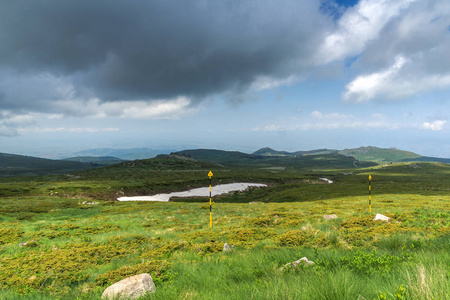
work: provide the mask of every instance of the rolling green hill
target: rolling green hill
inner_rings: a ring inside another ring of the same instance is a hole
[[[441,158],[433,157],[422,156],[412,159],[403,159],[399,161],[406,162],[414,162],[412,161],[421,162],[438,162],[450,164],[450,159],[448,158]]]
[[[32,157],[18,155],[12,154],[0,153],[0,176],[24,176],[37,175],[58,174],[90,169],[94,167],[92,164],[80,162],[70,161],[54,160]]]
[[[412,161],[420,157],[421,156],[412,152],[400,150],[395,148],[381,148],[370,146],[366,147],[363,147],[351,149],[345,149],[339,152],[339,154],[355,157],[356,159],[364,161],[381,162],[395,162],[402,161],[408,159]]]
[[[253,155],[272,156],[291,156],[310,155],[329,154],[333,154],[338,152],[338,150],[328,149],[321,149],[305,151],[298,151],[294,152],[280,151],[274,150],[268,147],[266,147],[258,150],[252,153]]]
[[[193,150],[183,150],[172,154],[188,157],[200,161],[209,162],[226,165],[252,165],[258,162],[264,161],[265,157],[258,155],[248,154],[236,151],[227,151],[211,149],[197,149]]]
[[[199,149],[197,150],[188,150],[177,152],[176,154],[186,156],[201,161],[206,161],[220,164],[225,166],[263,168],[280,167],[287,169],[314,168],[318,167],[328,169],[352,168],[373,166],[377,163],[365,162],[356,162],[355,158],[337,154],[323,154],[313,155],[314,152],[308,152],[308,155],[298,156],[300,155],[286,155],[282,156],[274,155],[263,155],[247,154],[235,151],[210,150],[204,149]]]

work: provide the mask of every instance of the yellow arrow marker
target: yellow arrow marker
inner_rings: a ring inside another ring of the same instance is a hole
[[[372,178],[371,174],[370,176],[369,174],[369,180],[373,179]]]
[[[208,176],[210,179],[213,175],[212,171],[209,171]]]

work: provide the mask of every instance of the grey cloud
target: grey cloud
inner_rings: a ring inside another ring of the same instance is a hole
[[[56,0],[0,1],[0,72],[0,90],[7,84],[9,71],[15,73],[11,78],[33,79],[29,83],[31,94],[13,99],[15,89],[10,85],[6,92],[9,96],[0,101],[1,105],[13,108],[26,105],[31,109],[36,109],[56,99],[79,98],[97,98],[103,101],[167,99],[183,96],[199,99],[216,94],[245,91],[254,80],[261,76],[284,78],[308,68],[310,58],[319,44],[330,21],[320,10],[320,1],[302,0],[264,1],[208,1],[202,0],[188,1],[100,0],[96,1],[80,0],[60,1]],[[35,78],[48,77],[40,85]]]

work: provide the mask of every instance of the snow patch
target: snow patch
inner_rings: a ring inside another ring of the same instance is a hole
[[[205,187],[201,188],[198,188],[187,191],[181,192],[176,192],[165,194],[159,194],[151,196],[120,197],[116,200],[121,201],[153,201],[168,202],[171,197],[209,197],[209,187]],[[268,187],[264,184],[250,183],[233,183],[231,184],[225,184],[213,186],[211,190],[211,196],[214,196],[228,193],[234,191],[243,191],[250,187]]]

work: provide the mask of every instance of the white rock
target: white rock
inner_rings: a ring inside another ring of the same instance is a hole
[[[289,267],[294,268],[301,264],[305,264],[303,265],[308,266],[314,264],[314,262],[309,260],[305,257],[302,257],[302,258],[298,260],[291,263],[287,263],[285,266],[281,268],[281,270],[285,270],[284,269]]]
[[[318,178],[321,180],[328,182],[330,185],[331,183],[332,185],[333,181],[327,178]]]
[[[323,218],[328,220],[329,219],[335,219],[339,217],[335,214],[330,214],[332,215],[324,215]]]
[[[225,243],[223,248],[223,252],[231,251],[234,247],[234,245],[229,245],[226,243]]]
[[[374,221],[379,220],[389,222],[390,218],[381,214],[377,213],[374,219],[373,219]]]
[[[132,276],[124,279],[106,288],[101,297],[101,299],[136,299],[143,296],[147,293],[154,293],[156,289],[151,276],[147,273]]]

